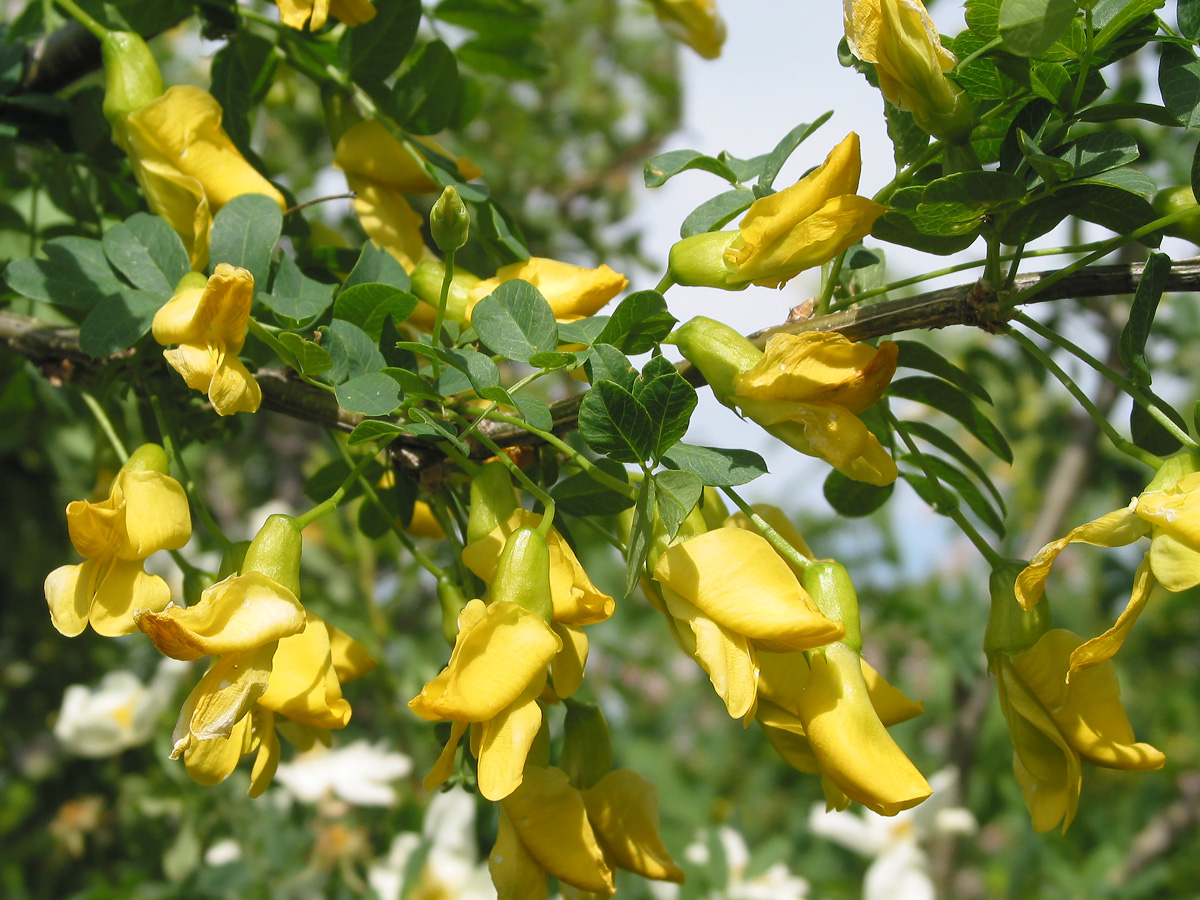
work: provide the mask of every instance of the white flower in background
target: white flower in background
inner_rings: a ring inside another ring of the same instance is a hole
[[[957,770],[948,767],[929,778],[933,796],[918,807],[902,811],[893,817],[882,817],[866,809],[860,814],[836,811],[826,812],[824,805],[816,804],[810,812],[810,827],[814,833],[834,841],[865,856],[875,857],[864,877],[863,900],[935,900],[936,892],[928,871],[928,859],[921,845],[939,834],[972,834],[978,826],[972,814],[964,808],[948,806],[956,797]]]
[[[279,765],[275,778],[289,793],[302,802],[316,803],[331,794],[346,803],[358,806],[394,806],[398,798],[390,782],[408,775],[412,769],[412,761],[407,755],[387,751],[385,742],[371,743],[361,740],[333,751],[319,744],[311,750],[296,757],[291,763]]]
[[[475,797],[460,787],[434,795],[426,812],[421,835],[405,832],[396,836],[385,860],[369,868],[368,881],[381,900],[398,900],[402,897],[441,898],[448,900],[494,900],[497,896],[485,861],[480,860],[475,838]],[[410,860],[423,844],[427,847],[424,864],[414,885],[406,882]]]
[[[715,833],[720,842],[728,875],[728,883],[725,888],[711,891],[703,900],[807,900],[810,887],[806,879],[792,874],[784,862],[776,862],[762,873],[750,878],[745,877],[752,857],[742,835],[730,826],[720,826]],[[686,861],[697,866],[708,866],[710,859],[709,832],[702,828],[683,854]],[[679,894],[679,885],[651,881],[648,886],[656,900],[674,900]]]
[[[150,741],[164,712],[170,706],[183,675],[190,668],[189,664],[172,659],[163,659],[148,686],[131,672],[122,670],[108,673],[94,689],[81,684],[71,685],[66,690],[53,732],[63,750],[72,755],[93,758],[112,756]]]
[[[216,867],[236,862],[242,857],[242,851],[239,843],[232,838],[224,838],[212,844],[204,853],[203,860],[206,865]]]

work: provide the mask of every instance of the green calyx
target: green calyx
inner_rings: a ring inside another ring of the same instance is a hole
[[[685,358],[699,369],[711,387],[716,398],[728,406],[736,394],[735,377],[754,366],[764,355],[761,350],[730,326],[706,317],[695,317],[676,330],[670,337]]]
[[[444,253],[452,253],[466,244],[469,232],[470,219],[468,211],[454,186],[447,186],[432,208],[430,215],[431,233],[435,243]]]
[[[609,730],[602,710],[595,704],[568,699],[564,701],[566,706],[563,747],[559,759],[559,767],[566,772],[571,784],[582,791],[595,785],[612,769],[613,757]]]
[[[553,606],[550,582],[550,555],[545,539],[532,528],[517,528],[508,538],[501,553],[495,577],[491,586],[491,595],[494,602],[510,602],[537,614],[549,623],[553,616]]]
[[[725,257],[732,244],[741,237],[738,231],[720,231],[699,234],[680,240],[673,245],[669,253],[668,271],[675,283],[687,286],[702,286],[730,290],[744,290],[750,282],[738,280],[737,269],[727,263]]]
[[[482,466],[472,480],[470,491],[470,503],[467,530],[467,542],[472,543],[486,536],[508,520],[517,507],[517,499],[507,467],[497,459]]]
[[[845,637],[840,641],[861,654],[862,646],[861,628],[857,595],[849,574],[843,565],[833,560],[820,560],[809,564],[805,569],[800,584],[813,599],[821,613],[832,621],[841,622],[845,630]]]
[[[292,592],[299,600],[300,596],[300,564],[302,549],[302,535],[295,519],[290,516],[278,514],[269,517],[251,542],[240,570],[242,574],[254,571],[264,574]]]
[[[1172,486],[1185,476],[1200,470],[1200,455],[1188,451],[1184,451],[1166,459],[1157,471],[1153,478],[1146,487],[1147,491],[1159,490]]]
[[[154,471],[163,474],[169,474],[169,461],[167,455],[162,446],[154,443],[146,443],[137,448],[129,457],[121,468],[126,471]]]
[[[116,127],[121,120],[140,109],[163,93],[163,80],[157,63],[144,40],[136,33],[109,31],[101,41],[101,51],[106,77],[106,88],[103,110],[106,118]]]
[[[1043,597],[1029,613],[1023,610],[1015,595],[1015,580],[1027,565],[1023,560],[1008,560],[994,568],[989,578],[990,610],[984,641],[984,649],[991,666],[996,653],[1016,654],[1034,645],[1051,627],[1049,602]]]

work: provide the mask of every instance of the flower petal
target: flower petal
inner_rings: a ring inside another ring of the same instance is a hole
[[[490,294],[504,282],[520,279],[530,283],[540,292],[550,305],[558,321],[569,322],[593,315],[627,286],[629,280],[606,265],[591,269],[546,258],[533,257],[527,260],[501,267],[493,278],[484,280],[471,289],[469,300],[470,307]]]
[[[302,724],[325,729],[344,728],[351,716],[351,706],[342,696],[341,685],[333,665],[328,628],[325,622],[313,613],[307,611],[305,625],[301,632],[280,639],[273,661],[269,685],[257,704]]]
[[[1079,671],[1111,659],[1121,647],[1148,600],[1156,582],[1151,570],[1152,566],[1145,557],[1137,569],[1129,602],[1116,621],[1106,632],[1081,644],[1072,652],[1066,681],[1070,682]]]
[[[730,717],[747,720],[753,713],[757,697],[758,667],[754,649],[747,638],[720,625],[672,590],[664,586],[663,595],[673,621],[686,623],[690,628],[675,627],[675,634],[708,675],[715,691],[725,704]]]
[[[421,230],[423,221],[397,189],[372,182],[360,176],[347,172],[347,183],[350,190],[356,192],[354,207],[363,229],[373,242],[393,255],[410,274],[422,260],[435,258],[425,243]]]
[[[179,483],[168,475],[152,470],[123,470],[118,474],[114,487],[114,496],[119,496],[125,504],[124,524],[126,535],[126,545],[119,554],[125,559],[142,559],[159,550],[176,550],[186,545],[191,536],[191,521],[186,494]]]
[[[63,636],[74,637],[83,632],[87,625],[93,590],[92,581],[97,565],[96,561],[88,560],[81,564],[62,566],[52,571],[44,581],[44,591],[53,625]]]
[[[235,769],[244,751],[250,733],[251,721],[250,716],[244,716],[233,727],[228,736],[196,741],[189,745],[184,754],[185,765],[189,776],[199,784],[210,786],[224,781]]]
[[[820,765],[804,732],[803,724],[797,715],[770,701],[760,698],[755,715],[758,722],[768,740],[779,755],[791,766],[798,771],[815,775],[821,774]]]
[[[261,405],[262,395],[260,386],[242,362],[234,356],[226,354],[215,370],[208,391],[209,399],[218,415],[225,416],[240,412],[256,412]]]
[[[489,872],[497,892],[497,900],[547,900],[546,872],[533,858],[518,836],[508,812],[502,804],[499,808],[499,818],[497,838],[488,860]]]
[[[156,612],[165,608],[170,603],[170,588],[162,578],[144,572],[142,560],[118,560],[113,561],[100,577],[89,611],[89,618],[93,628],[99,634],[110,637],[133,633],[137,628],[135,621],[135,610],[147,610]]]
[[[275,730],[273,713],[265,710],[258,710],[252,716],[253,726],[259,740],[259,744],[251,775],[251,783],[248,793],[249,797],[257,797],[264,793],[271,783],[278,768],[281,750],[279,740]]]
[[[600,843],[617,866],[647,878],[683,883],[685,879],[684,873],[675,863],[660,838],[657,788],[652,781],[628,769],[610,771],[592,787],[582,793],[588,818]]]
[[[344,684],[361,677],[375,668],[379,663],[369,655],[363,645],[339,629],[326,623],[329,635],[332,662],[339,681]]]
[[[431,791],[443,784],[453,774],[458,745],[470,724],[463,722],[452,722],[450,735],[433,767],[423,780],[424,789]]]
[[[545,674],[541,673],[513,703],[482,724],[478,760],[478,784],[480,793],[489,800],[498,801],[510,795],[522,782],[527,758],[542,722],[542,714],[537,699],[545,686]]]
[[[186,700],[173,734],[172,758],[176,758],[197,743],[228,736],[233,732],[234,726],[241,722],[267,687],[275,644],[269,644],[246,653],[222,655],[208,670]]]
[[[563,649],[554,658],[551,664],[551,670],[555,694],[561,699],[565,699],[573,695],[582,684],[588,655],[588,638],[581,627],[557,623],[551,626],[562,641]]]

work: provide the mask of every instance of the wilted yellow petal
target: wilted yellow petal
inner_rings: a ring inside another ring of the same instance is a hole
[[[1174,482],[1158,489],[1148,490],[1137,498],[1137,515],[1152,526],[1149,559],[1155,578],[1169,590],[1175,592],[1189,589],[1200,584],[1200,472],[1189,472]]]
[[[542,722],[542,714],[537,699],[545,686],[545,676],[543,672],[514,702],[481,725],[478,753],[478,784],[480,793],[489,800],[498,801],[510,795],[522,782],[522,772],[526,764],[526,760]]]
[[[1129,602],[1116,621],[1106,632],[1081,644],[1072,652],[1066,680],[1070,682],[1080,670],[1096,665],[1112,658],[1120,648],[1146,604],[1156,584],[1149,562],[1144,558],[1137,569]]]
[[[663,844],[659,832],[658,796],[656,787],[652,781],[628,769],[613,770],[582,794],[588,818],[600,843],[609,857],[617,866],[647,878],[683,883],[686,878]]]
[[[259,710],[252,714],[253,725],[259,744],[251,775],[251,785],[247,794],[252,797],[258,797],[269,787],[277,770],[280,757],[280,743],[274,727],[274,714],[265,710]]]
[[[173,743],[172,758],[176,758],[197,743],[229,736],[235,727],[250,711],[254,703],[267,687],[275,644],[270,644],[242,654],[231,654],[221,657],[209,669],[186,699],[172,737]]]
[[[363,645],[339,629],[326,623],[329,634],[330,650],[334,669],[340,682],[344,684],[363,676],[378,665],[377,661],[369,655]]]
[[[612,873],[597,842],[587,817],[582,796],[568,781],[566,774],[559,769],[529,766],[523,784],[501,802],[521,843],[540,866],[560,880],[580,889],[611,895],[615,890]]]

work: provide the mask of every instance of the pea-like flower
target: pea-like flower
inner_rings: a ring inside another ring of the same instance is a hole
[[[1150,546],[1134,577],[1134,584],[1128,604],[1115,623],[1103,634],[1085,642],[1072,654],[1069,676],[1073,678],[1080,669],[1108,660],[1119,650],[1147,602],[1154,587],[1159,584],[1174,593],[1200,585],[1200,472],[1196,471],[1200,461],[1190,454],[1184,453],[1166,460],[1144,492],[1132,500],[1129,505],[1076,528],[1041,549],[1016,580],[1016,596],[1025,610],[1031,610],[1042,596],[1051,567],[1059,554],[1069,543],[1079,542],[1108,547],[1124,546],[1148,535]]]
[[[1114,662],[1105,660],[1076,673],[1066,681],[1071,659],[1083,640],[1068,630],[1056,629],[1044,633],[1030,648],[1014,654],[998,652],[993,660],[1001,704],[1014,743],[1014,772],[1020,784],[1036,831],[1045,832],[1062,823],[1064,833],[1076,815],[1082,783],[1081,759],[1106,768],[1141,771],[1161,768],[1166,761],[1162,753],[1148,744],[1137,743],[1123,706]]]
[[[208,92],[193,86],[175,86],[122,119],[113,130],[118,143],[127,151],[136,177],[153,212],[163,217],[182,238],[194,269],[203,269],[208,261],[209,233],[213,216],[234,197],[249,193],[264,194],[277,202],[283,210],[287,206],[283,195],[243,157],[221,126],[223,110]]]
[[[176,348],[163,351],[167,362],[181,374],[189,387],[207,394],[216,412],[223,417],[240,411],[255,412],[261,404],[261,388],[238,357],[245,341],[254,291],[253,275],[244,269],[221,262],[206,282],[198,273],[185,277],[176,293],[156,314],[152,326],[153,335],[161,345],[178,344]]]
[[[678,284],[741,290],[752,284],[778,288],[803,271],[825,263],[867,235],[886,207],[856,194],[861,171],[859,138],[852,132],[832,150],[823,163],[785,190],[754,200],[735,231],[709,232],[680,240],[670,249],[669,272]]]
[[[164,580],[144,572],[144,560],[154,552],[182,548],[192,535],[186,492],[168,473],[167,457],[159,445],[147,444],[139,448],[119,471],[104,502],[72,501],[65,511],[72,545],[86,561],[81,564],[62,566],[46,577],[44,589],[54,627],[67,637],[80,634],[90,622],[96,632],[108,637],[135,632],[134,609],[162,610],[170,601],[170,589]]]
[[[702,371],[719,401],[735,409],[796,450],[824,460],[852,479],[879,485],[891,484],[897,477],[895,462],[858,416],[882,397],[895,372],[898,353],[897,344],[884,340],[878,347],[852,342],[837,333],[774,334],[762,352],[732,328],[708,318],[695,317],[675,332],[674,338],[682,354]]]
[[[844,0],[844,18],[846,37],[851,50],[859,59],[874,64],[882,93],[889,103],[911,112],[922,128],[938,138],[960,142],[969,137],[973,121],[973,109],[968,95],[945,75],[957,65],[956,57],[942,45],[940,37],[921,0]]]
[[[726,26],[713,0],[650,0],[656,15],[665,30],[673,37],[689,46],[705,59],[714,59],[719,56],[726,37]]]
[[[302,30],[307,23],[312,31],[317,31],[324,26],[330,14],[340,21],[351,28],[372,20],[377,12],[369,0],[277,0],[281,21],[289,27]]]
[[[543,719],[537,699],[545,688],[548,664],[562,648],[562,641],[541,616],[512,602],[499,600],[487,605],[478,599],[470,601],[459,615],[459,632],[447,666],[408,704],[415,714],[429,721],[452,721],[451,737],[424,783],[429,790],[444,782],[452,772],[457,745],[472,723],[478,730],[470,745],[478,760],[479,791],[488,799],[498,800],[510,795],[521,783],[526,757]]]
[[[505,282],[513,280],[524,280],[536,287],[549,303],[558,322],[571,322],[593,315],[627,286],[628,279],[605,265],[593,269],[545,258],[534,257],[524,261],[507,265],[499,269],[494,277],[481,281],[470,289],[468,296],[468,317],[471,308],[480,300],[489,295]]]

